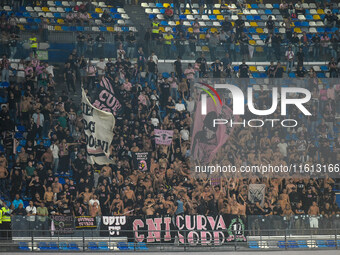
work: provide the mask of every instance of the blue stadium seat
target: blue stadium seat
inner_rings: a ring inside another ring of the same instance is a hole
[[[234,66],[234,71],[237,72],[239,71],[239,66]]]
[[[84,31],[84,27],[81,26],[77,26],[76,28],[78,32]]]
[[[40,250],[49,250],[50,247],[49,246],[46,242],[39,242],[38,247]]]
[[[168,77],[169,79],[170,75],[168,72],[163,72],[162,74],[163,78],[167,79]]]
[[[114,13],[114,18],[117,19],[121,19],[121,14],[117,13],[115,15]]]
[[[52,15],[56,18],[61,18],[61,14],[59,13],[55,13]]]
[[[184,14],[180,15],[179,14],[179,19],[184,20],[188,19],[187,18],[186,15],[182,15]]]
[[[145,242],[138,242],[136,248],[136,250],[148,250],[148,247],[147,247]]]
[[[209,19],[212,20],[217,20],[216,15],[209,15]]]
[[[336,247],[336,243],[335,240],[326,240],[326,245],[329,247]]]
[[[127,243],[123,242],[118,242],[117,247],[119,250],[128,250],[128,246]]]
[[[249,241],[248,243],[248,247],[254,249],[260,249],[260,248],[257,241]]]
[[[296,241],[292,240],[288,241],[288,247],[291,248],[299,248],[298,243]]]
[[[15,15],[17,18],[23,17],[23,14],[20,12],[16,12]]]
[[[265,73],[260,73],[260,78],[267,78],[267,74]]]
[[[26,7],[25,6],[21,6],[20,8],[20,12],[25,12],[26,11]]]
[[[98,246],[96,242],[89,242],[88,245],[88,249],[91,250],[99,250]]]
[[[32,18],[27,18],[27,22],[29,23],[33,23],[34,21],[34,19]]]
[[[59,250],[59,248],[56,242],[51,242],[50,245],[50,250]]]
[[[317,27],[317,32],[320,33],[324,33],[325,31],[326,30],[322,27]]]
[[[249,33],[256,33],[256,29],[253,27],[251,27],[248,29]]]
[[[132,250],[130,251],[135,250],[135,243],[131,242],[128,242],[128,250]]]
[[[91,13],[92,18],[95,19],[99,19],[99,14],[97,13]]]
[[[25,147],[26,145],[26,141],[27,140],[24,139],[20,140],[19,144],[21,144],[19,145]]]
[[[277,4],[273,4],[273,8],[275,9],[279,9],[279,4],[275,3]]]
[[[99,27],[99,30],[102,32],[106,32],[107,30],[107,28],[103,26]]]
[[[70,250],[76,251],[80,250],[77,244],[75,243],[69,243],[69,247],[68,245],[69,249]]]
[[[30,13],[28,12],[23,12],[23,16],[27,18],[31,17]]]
[[[63,31],[69,31],[69,27],[67,26],[63,26],[61,27]]]
[[[60,1],[56,1],[55,4],[56,6],[61,7],[62,6],[62,2]]]
[[[155,14],[149,14],[149,19],[153,20],[156,16]]]
[[[296,74],[294,72],[290,72],[288,76],[291,78],[296,78]]]
[[[301,27],[301,22],[297,21],[295,22],[294,23],[295,27]]]
[[[305,16],[307,20],[313,20],[313,16],[308,14]]]
[[[161,26],[168,26],[168,22],[163,20],[163,21],[160,22]]]
[[[67,7],[63,10],[65,10],[65,12],[69,13],[67,12],[72,12],[72,8],[68,7]]]
[[[307,21],[302,21],[301,24],[301,26],[306,27],[308,27],[309,26],[309,22]]]
[[[325,74],[323,73],[317,73],[317,77],[320,78],[326,78]]]
[[[298,247],[301,248],[308,248],[307,243],[305,240],[297,240]]]
[[[323,71],[328,71],[328,67],[326,65],[322,65],[321,67],[320,65],[320,69]]]
[[[251,4],[251,8],[254,9],[258,9],[258,5],[256,4]]]
[[[165,13],[165,9],[160,9],[160,13],[163,14]]]
[[[281,248],[285,248],[289,246],[287,245],[286,247],[286,242],[284,241],[278,241],[278,247]]]
[[[117,8],[112,8],[111,7],[110,12],[114,14],[117,13]]]
[[[105,251],[109,250],[108,243],[106,242],[99,242],[98,245],[99,250],[107,250]]]
[[[272,11],[270,9],[266,9],[265,12],[266,15],[272,15]]]
[[[325,240],[316,240],[316,243],[318,247],[323,248],[324,248],[328,247]]]
[[[30,247],[29,249],[28,244],[27,242],[19,242],[19,244],[18,248],[21,250],[26,251],[30,251]]]
[[[247,21],[253,21],[254,19],[255,18],[251,15],[247,15],[246,17]]]
[[[163,8],[163,4],[161,3],[156,3],[156,7],[159,8]]]

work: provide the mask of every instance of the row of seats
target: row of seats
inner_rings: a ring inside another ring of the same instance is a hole
[[[120,32],[128,32],[130,31],[137,32],[137,31],[136,27],[123,27],[117,26],[113,27],[109,26],[94,26],[90,27],[76,26],[67,26],[55,25],[51,25],[47,27],[49,31],[53,31],[74,32]],[[36,25],[25,25],[19,24],[19,27],[21,31],[34,31],[38,30],[38,26]]]
[[[286,242],[284,241],[271,242],[269,241],[248,241],[248,247],[252,249],[260,249],[279,248],[283,249],[290,248],[304,248],[302,249],[311,248],[330,248],[339,247],[340,245],[340,240],[337,241],[333,240],[290,240]]]
[[[42,16],[42,17],[54,19],[52,18],[65,18],[67,17],[67,13],[65,12],[60,13],[58,12],[53,13],[37,12],[29,12],[23,11],[25,12],[16,12],[14,13],[15,15],[18,19],[23,18],[37,18]],[[112,18],[117,19],[129,19],[129,17],[127,14],[123,13],[124,14],[118,13],[109,13]],[[90,19],[96,19],[101,18],[102,14],[103,13],[99,13],[90,12],[89,11],[88,16]],[[11,15],[12,12],[8,12],[8,15]]]
[[[259,4],[253,3],[255,4],[247,4],[247,9],[279,9],[280,5],[281,4],[269,4],[271,3],[263,4]],[[169,6],[174,7],[174,5],[169,3],[149,3],[143,2],[145,3],[141,3],[141,6],[145,8],[156,8],[154,7],[161,8],[166,8]],[[305,9],[316,9],[317,7],[315,3],[302,3],[302,7]],[[221,8],[221,4],[214,4],[214,9],[219,9]],[[194,3],[193,2],[192,7],[198,9],[199,7],[198,3]],[[236,8],[235,4],[228,5],[232,8]],[[184,8],[184,4],[182,2],[181,7]],[[338,7],[340,8],[340,3],[338,3]],[[205,4],[205,8],[207,7]]]
[[[93,251],[104,251],[115,250],[130,251],[137,250],[144,251],[148,250],[148,248],[144,242],[135,243],[131,242],[125,243],[127,242],[118,242],[115,249],[115,246],[111,247],[109,245],[107,242],[88,242],[87,247],[88,250]],[[77,243],[74,243],[60,242],[59,245],[55,242],[40,242],[37,244],[37,248],[41,251],[80,251],[80,249]],[[23,251],[31,251],[32,247],[26,242],[19,242],[18,248]]]
[[[71,1],[47,1],[47,5],[50,6],[54,7],[55,6],[61,7],[62,6],[66,7],[78,5],[79,6],[83,4],[86,4],[86,2],[79,1],[75,2]],[[100,7],[110,7],[105,4],[105,2],[98,2],[92,1],[92,5]]]
[[[56,13],[73,12],[73,7],[43,7],[37,6],[33,7],[31,6],[27,6],[25,7],[20,7],[20,12],[26,12],[24,11],[31,12],[43,12],[47,13],[51,12],[52,13]],[[105,9],[106,10],[112,13],[118,13],[122,14],[126,13],[124,9],[122,8],[114,8],[106,7],[104,8],[95,8],[95,13],[103,13]],[[3,6],[5,7],[0,7],[0,11],[5,11],[9,12],[13,10],[12,9],[10,6]]]

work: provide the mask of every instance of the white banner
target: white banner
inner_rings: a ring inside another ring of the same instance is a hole
[[[82,91],[82,103],[83,121],[85,132],[87,147],[88,157],[87,159],[90,164],[96,163],[100,165],[108,164],[113,163],[109,158],[110,153],[109,150],[113,137],[113,132],[115,124],[115,119],[112,113],[105,112],[94,107],[89,101],[83,89]]]

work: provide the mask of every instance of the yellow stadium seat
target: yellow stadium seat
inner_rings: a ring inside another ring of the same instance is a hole
[[[205,34],[200,34],[199,38],[203,40],[207,37],[206,36]]]
[[[193,28],[189,27],[191,28],[188,28],[188,32],[191,33],[193,33]]]
[[[257,27],[259,25],[255,22],[250,22],[251,27]]]
[[[235,26],[235,23],[233,21],[231,22],[233,27]]]
[[[251,9],[251,5],[249,4],[247,4],[247,9]]]
[[[256,66],[250,66],[249,69],[250,71],[254,72],[258,71],[257,70]]]
[[[217,20],[222,20],[220,21],[224,20],[224,19],[223,15],[218,15],[216,16]]]
[[[263,29],[261,28],[257,28],[256,31],[258,33],[264,33]]]
[[[317,12],[320,16],[320,14],[325,14],[323,9],[318,9]]]
[[[112,27],[107,27],[107,31],[112,32],[114,32],[114,28]]]
[[[50,12],[49,8],[47,7],[42,7],[42,11],[45,12]]]
[[[61,26],[55,26],[55,31],[62,31],[62,30]]]
[[[218,31],[217,28],[211,28],[210,32],[211,30],[211,33],[216,33]]]
[[[220,10],[213,10],[213,14],[217,15],[221,14]]]
[[[98,13],[103,13],[103,10],[100,8],[95,8],[95,12]]]
[[[21,30],[25,30],[23,25],[22,24],[18,24],[18,25],[20,29]]]
[[[256,47],[256,52],[264,52],[263,47]]]
[[[187,14],[185,15],[191,14],[190,10],[188,9],[186,9],[184,14]]]
[[[202,46],[202,51],[207,52],[209,52],[209,50],[208,46]]]
[[[166,8],[171,5],[169,3],[165,3],[164,2],[163,7]]]
[[[295,27],[295,26],[294,22],[291,22],[290,25],[290,27]]]
[[[255,40],[249,40],[249,44],[251,45],[255,45],[256,44]]]
[[[59,24],[64,24],[64,20],[62,19],[58,19],[57,22]]]
[[[313,15],[313,19],[316,20],[320,20],[321,19],[319,15]]]
[[[283,66],[283,69],[286,73],[286,66]]]
[[[179,25],[181,23],[178,21],[176,21],[176,25]]]
[[[163,32],[165,32],[165,31],[164,27],[159,27],[159,30]]]
[[[298,33],[302,33],[301,28],[297,27],[295,27],[294,30],[294,32]]]

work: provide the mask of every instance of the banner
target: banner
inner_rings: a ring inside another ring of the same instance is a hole
[[[165,130],[155,129],[155,140],[156,144],[161,145],[171,145],[173,136],[173,130]]]
[[[51,230],[52,232],[56,232],[59,234],[72,234],[74,231],[74,220],[73,216],[56,215],[52,215],[54,216],[51,216],[51,220],[52,220],[54,224],[54,228],[52,230],[52,224],[51,226]]]
[[[94,163],[101,165],[113,163],[108,157],[110,156],[109,148],[111,144],[113,137],[113,131],[115,124],[115,120],[114,116],[110,113],[97,109],[90,103],[83,89],[82,92],[82,103],[83,121],[88,155],[87,159],[89,163],[93,164]]]
[[[128,221],[128,217],[126,216],[102,216],[101,223],[100,231],[100,236],[113,236],[117,237],[121,236],[125,237],[132,236],[132,233],[130,225],[130,221]],[[131,231],[129,233],[128,229],[129,230]]]
[[[245,227],[246,225],[246,217],[235,215],[219,215],[215,216],[195,215],[178,215],[173,218],[171,217],[159,217],[135,218],[132,223],[132,227],[134,231],[134,239],[138,242],[177,242],[180,244],[184,244],[188,243],[192,245],[221,245],[224,243],[236,241],[242,242],[246,241]]]
[[[151,152],[133,152],[132,155],[133,159],[134,169],[145,172],[150,170],[150,166]]]
[[[99,92],[98,94],[98,98],[94,101],[93,106],[97,108],[98,109],[111,113],[115,115],[120,111],[122,110],[122,105],[118,99],[115,95],[115,92],[113,87],[110,81],[107,77],[104,76],[100,82]]]
[[[264,184],[250,184],[249,187],[248,196],[248,200],[249,198],[250,203],[254,203],[259,202],[261,207],[265,206],[264,205],[265,195],[265,191],[266,185]]]
[[[78,229],[95,228],[97,227],[96,217],[86,216],[76,216],[75,219],[75,228]]]

